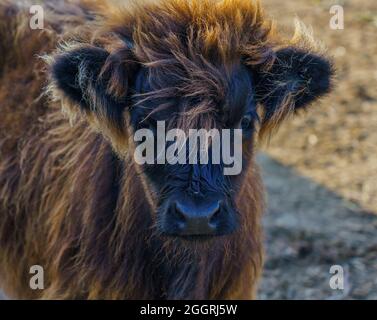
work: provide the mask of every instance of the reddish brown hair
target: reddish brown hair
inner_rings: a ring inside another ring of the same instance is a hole
[[[82,48],[100,48],[106,51],[105,62],[98,76],[107,80],[106,95],[118,100],[125,98],[130,85],[129,78],[138,64],[148,67],[156,80],[156,90],[143,99],[180,95],[209,97],[193,110],[187,110],[180,120],[183,126],[189,127],[200,119],[201,126],[210,127],[208,114],[213,107],[213,100],[222,98],[231,67],[241,62],[255,69],[268,73],[276,58],[276,50],[294,45],[316,53],[316,46],[307,30],[299,24],[294,39],[286,42],[278,37],[271,22],[264,16],[258,1],[232,0],[171,0],[133,4],[121,9],[96,1],[57,1],[55,9],[47,8],[45,31],[32,31],[27,27],[28,15],[25,9],[0,0],[0,48],[3,53],[0,62],[0,96],[2,116],[0,120],[0,264],[1,284],[11,296],[25,298],[105,298],[109,299],[162,298],[199,298],[222,299],[254,297],[257,282],[262,266],[261,216],[264,206],[263,189],[258,169],[254,162],[252,140],[246,150],[250,164],[237,198],[237,204],[244,220],[240,231],[216,242],[178,246],[176,241],[161,239],[154,233],[151,209],[153,202],[146,193],[146,184],[132,160],[132,147],[127,140],[130,134],[127,117],[117,124],[94,106],[87,110],[80,110],[78,103],[66,95],[53,78],[45,75],[41,60],[36,55],[46,55],[50,65],[69,52]],[[294,109],[293,95],[288,95],[273,116],[263,116],[261,133],[268,132]],[[45,266],[46,291],[32,291],[28,286],[29,267],[35,264]],[[50,101],[41,95],[48,80],[49,84]],[[169,86],[166,77],[177,77],[177,85]],[[9,33],[3,22],[15,26]],[[69,114],[71,125],[63,115]],[[64,43],[54,52],[58,42]],[[93,89],[86,94],[97,95]],[[101,12],[94,16],[91,11]]]

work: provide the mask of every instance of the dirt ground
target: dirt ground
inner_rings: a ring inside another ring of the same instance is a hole
[[[287,122],[264,150],[266,154],[261,155],[259,159],[262,166],[269,197],[269,211],[265,218],[267,261],[259,295],[260,299],[377,299],[377,90],[377,2],[373,0],[355,1],[281,0],[263,0],[265,10],[274,17],[283,30],[292,30],[293,20],[296,15],[307,24],[312,26],[316,37],[324,42],[334,59],[337,70],[336,91],[306,113]],[[343,291],[331,290],[329,284],[329,269],[334,264],[344,266],[346,286]],[[334,4],[342,4],[346,20],[344,30],[333,30],[329,29],[330,7]]]
[[[267,258],[259,294],[259,299],[377,299],[377,217],[312,180],[302,176],[293,168],[287,167],[265,155],[259,155],[259,161],[263,169],[265,182],[268,192],[269,209],[264,221],[265,227],[265,243]],[[345,280],[344,290],[332,290],[328,284],[331,276],[329,272],[331,265],[339,265],[344,268]]]

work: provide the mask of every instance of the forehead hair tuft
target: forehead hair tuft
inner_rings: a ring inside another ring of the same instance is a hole
[[[107,18],[109,28],[114,31],[127,42],[132,41],[134,46],[133,50],[138,61],[149,69],[154,80],[154,90],[159,91],[160,97],[162,88],[169,95],[223,99],[227,90],[228,80],[233,69],[239,64],[244,57],[246,64],[257,65],[263,63],[273,58],[272,44],[271,42],[273,30],[271,22],[265,18],[258,1],[230,0],[168,0],[166,1],[147,1],[127,3],[126,8],[111,11]]]

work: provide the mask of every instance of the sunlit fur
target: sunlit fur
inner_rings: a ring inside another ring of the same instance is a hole
[[[308,32],[299,24],[293,42],[280,39],[269,21],[263,14],[257,1],[235,0],[176,0],[127,2],[123,10],[101,1],[49,1],[44,30],[29,30],[29,9],[0,0],[0,112],[0,284],[12,298],[78,298],[135,299],[172,298],[247,299],[255,297],[256,284],[262,269],[262,249],[261,216],[264,204],[263,189],[258,169],[254,162],[253,141],[249,141],[245,148],[249,162],[248,170],[243,176],[236,204],[242,218],[241,229],[232,235],[203,243],[186,243],[180,240],[168,240],[155,234],[153,216],[155,198],[139,168],[132,161],[132,134],[126,114],[120,125],[102,115],[79,110],[78,105],[63,94],[52,80],[48,87],[50,101],[42,94],[50,79],[41,55],[51,66],[60,54],[87,46],[98,46],[110,52],[102,71],[109,79],[107,92],[117,98],[127,94],[128,84],[119,71],[120,65],[131,72],[136,61],[159,72],[161,89],[145,99],[181,94],[221,98],[228,73],[241,59],[251,67],[267,72],[273,63],[276,49],[293,44],[314,52],[316,48]],[[210,98],[195,109],[191,110],[180,120],[185,127],[200,123],[205,127],[211,126],[207,113],[212,107]],[[289,95],[273,116],[262,120],[262,134],[268,132],[293,110]],[[29,289],[29,267],[35,264],[45,267],[45,291]],[[164,75],[171,73],[178,74],[183,67],[192,78],[180,81],[178,87],[164,87]],[[190,26],[187,37],[180,39],[179,34],[186,26]],[[95,20],[91,14],[91,10],[100,12]],[[60,42],[60,49],[54,50]]]

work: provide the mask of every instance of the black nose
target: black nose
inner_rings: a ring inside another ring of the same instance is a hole
[[[234,220],[234,216],[231,211],[227,207],[223,199],[212,199],[204,198],[199,200],[191,198],[184,198],[177,200],[171,201],[167,211],[165,213],[165,223],[164,232],[168,234],[182,236],[189,236],[208,235],[206,236],[223,235],[232,232],[235,224]]]
[[[221,208],[221,202],[217,200],[206,204],[195,207],[187,203],[181,201],[177,201],[173,204],[174,206],[175,213],[180,230],[179,235],[210,235],[215,233],[219,220]]]

